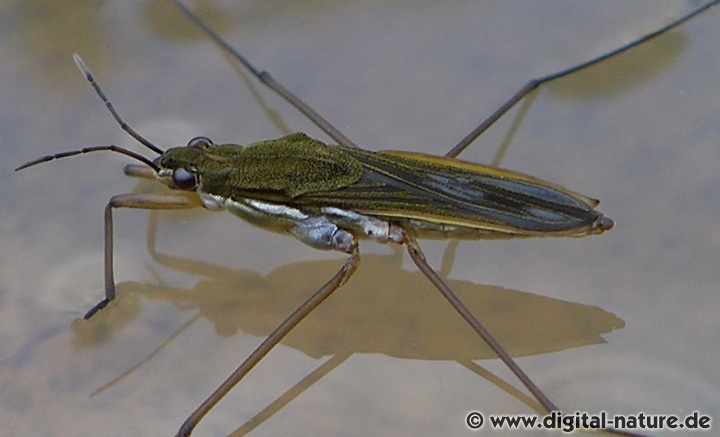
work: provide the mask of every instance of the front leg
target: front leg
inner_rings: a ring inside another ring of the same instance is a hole
[[[124,166],[123,171],[127,176],[148,179],[156,179],[157,172],[154,169],[144,165],[128,164]]]
[[[104,274],[105,286],[105,297],[85,314],[84,319],[88,319],[114,299],[116,294],[115,289],[113,262],[113,221],[112,212],[113,208],[161,209],[189,209],[194,208],[200,205],[199,201],[195,201],[184,194],[120,194],[112,197],[105,208],[104,224],[105,230]]]

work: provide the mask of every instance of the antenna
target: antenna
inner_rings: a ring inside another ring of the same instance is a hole
[[[109,151],[119,153],[131,157],[144,163],[152,168],[157,172],[161,169],[149,159],[130,150],[114,145],[107,145],[105,146],[94,146],[88,147],[78,150],[62,152],[56,154],[44,156],[28,162],[16,168],[15,171],[17,171],[43,163],[54,160],[92,152],[103,151]]]
[[[114,145],[107,145],[103,146],[95,146],[87,147],[77,150],[62,152],[55,154],[44,156],[28,162],[16,168],[15,171],[17,171],[46,162],[87,153],[101,151],[109,151],[119,153],[130,157],[142,162],[152,168],[157,172],[161,169],[149,159],[133,151]],[[126,123],[121,118],[94,78],[91,72],[80,56],[74,52],[73,58],[77,66],[91,84],[97,93],[122,129],[139,142],[157,154],[162,155],[164,151],[151,143],[134,130]]]
[[[94,78],[90,70],[79,55],[79,54],[73,52],[73,59],[80,70],[91,84],[100,98],[101,98],[107,108],[111,113],[122,129],[139,142],[151,150],[160,155],[161,155],[165,152],[153,144],[138,133],[127,124],[120,116],[102,90]]]

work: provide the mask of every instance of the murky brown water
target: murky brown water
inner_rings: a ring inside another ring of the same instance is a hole
[[[122,174],[123,156],[97,154],[14,173],[16,165],[39,156],[88,145],[114,143],[138,148],[116,125],[72,63],[71,53],[80,52],[127,121],[160,146],[178,145],[201,133],[223,142],[246,143],[281,135],[251,93],[217,51],[165,2],[35,1],[9,2],[1,8],[0,126],[2,142],[0,222],[0,411],[4,435],[169,435],[285,315],[338,268],[343,257],[314,251],[289,238],[256,229],[226,214],[167,212],[158,215],[158,258],[146,251],[149,213],[127,210],[116,213],[116,269],[120,298],[90,322],[75,321],[102,296],[102,208],[111,195],[141,188]],[[685,414],[696,410],[720,419],[719,323],[720,197],[719,13],[717,9],[651,45],[607,65],[542,90],[513,139],[504,166],[552,180],[603,200],[601,210],[618,222],[613,232],[588,239],[461,243],[449,282],[551,398],[567,410]],[[683,11],[686,2],[537,2],[199,2],[202,10],[233,43],[365,147],[443,153],[531,76],[548,73],[613,47]],[[469,435],[463,416],[472,409],[494,414],[533,412],[526,398],[484,373],[488,370],[517,388],[518,382],[478,343],[405,257],[368,243],[359,274],[252,372],[201,424],[196,435],[226,435],[256,416],[252,435]],[[483,137],[464,158],[487,163],[511,125],[509,117]],[[320,136],[316,128],[272,94],[258,91],[293,129]],[[431,263],[440,266],[445,242],[424,244]],[[303,383],[279,402],[273,402],[318,367],[318,381]]]

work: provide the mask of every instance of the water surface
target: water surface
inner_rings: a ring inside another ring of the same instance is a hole
[[[57,2],[36,0],[10,3],[1,9],[0,125],[2,141],[0,224],[0,409],[5,435],[172,435],[183,420],[286,315],[341,265],[343,256],[315,251],[289,238],[259,230],[227,214],[168,212],[157,215],[157,257],[147,251],[150,214],[126,209],[116,213],[116,273],[120,298],[89,323],[76,320],[102,296],[102,209],[111,195],[149,188],[122,175],[125,157],[98,153],[13,173],[15,166],[39,156],[89,145],[114,143],[140,150],[117,126],[72,63],[71,54],[79,51],[128,123],[162,147],[176,146],[201,133],[221,142],[248,143],[282,134],[231,66],[167,2]],[[718,14],[715,10],[650,45],[608,64],[541,90],[513,138],[503,166],[548,179],[602,200],[601,210],[618,224],[606,235],[584,239],[461,243],[449,281],[552,400],[567,410],[685,414],[696,410],[720,419],[719,311],[720,191]],[[276,2],[197,2],[229,41],[322,113],[359,144],[373,150],[396,149],[440,153],[447,150],[530,78],[588,59],[690,8],[686,2],[464,2]],[[515,389],[519,383],[472,335],[405,257],[378,245],[366,243],[359,275],[289,337],[201,423],[196,435],[227,435],[256,416],[253,435],[467,435],[463,416],[472,409],[490,413],[532,413],[535,404]],[[469,161],[488,162],[507,133],[512,118],[506,118],[463,155]],[[277,97],[260,88],[267,105],[292,128],[324,139],[320,132]],[[429,262],[440,267],[446,243],[425,243]],[[318,367],[312,379],[275,401]]]

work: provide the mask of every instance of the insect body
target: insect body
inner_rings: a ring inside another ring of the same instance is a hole
[[[174,194],[124,194],[112,197],[105,208],[105,298],[88,312],[84,318],[90,318],[114,299],[112,211],[117,208],[168,209],[187,209],[201,206],[210,210],[227,209],[246,220],[263,227],[288,233],[314,248],[345,252],[350,256],[334,276],[280,324],[184,423],[177,435],[188,436],[203,417],[226,394],[295,326],[352,276],[359,263],[358,238],[369,238],[379,242],[405,245],[412,260],[464,319],[521,381],[547,411],[559,410],[530,379],[487,330],[468,310],[427,262],[416,239],[422,237],[473,239],[560,236],[578,237],[601,233],[613,228],[613,222],[595,210],[598,201],[537,178],[495,167],[466,162],[454,158],[506,111],[540,84],[565,76],[627,50],[677,26],[720,2],[715,0],[658,30],[609,53],[577,66],[531,81],[443,157],[404,152],[373,152],[362,150],[266,72],[259,71],[179,2],[174,0],[174,4],[215,41],[261,81],[305,114],[340,145],[330,146],[300,133],[245,146],[231,144],[215,145],[206,137],[195,137],[186,146],[163,150],[152,144],[123,122],[79,56],[75,55],[76,62],[122,128],[142,144],[160,156],[153,160],[118,146],[97,146],[43,157],[19,166],[18,170],[56,159],[97,151],[111,151],[123,154],[144,164],[126,166],[127,175],[157,179],[172,189]],[[607,429],[611,433],[637,435],[629,432]],[[186,196],[184,192],[193,192],[197,196]]]
[[[288,232],[311,247],[351,252],[357,236],[368,237],[382,243],[391,242],[401,244],[406,241],[405,229],[412,229],[419,237],[506,238],[537,236],[580,236],[599,233],[611,228],[614,223],[593,209],[597,201],[550,183],[522,174],[445,158],[402,152],[373,152],[338,146],[329,146],[302,133],[295,133],[279,139],[243,146],[229,144],[216,146],[207,138],[194,139],[188,146],[170,149],[155,161],[159,168],[158,178],[172,188],[197,192],[205,208],[215,210],[226,208],[240,217],[259,225]]]

